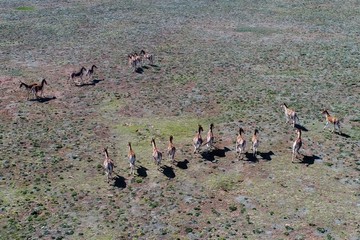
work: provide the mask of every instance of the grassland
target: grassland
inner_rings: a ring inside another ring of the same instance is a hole
[[[142,0],[122,1],[11,1],[0,1],[0,86],[0,239],[347,239],[360,240],[360,150],[359,22],[357,1],[340,2],[334,1],[194,1]],[[295,137],[294,127],[286,124],[281,105],[284,101],[297,111],[301,122],[304,143],[299,164],[291,164],[291,145]],[[250,149],[243,162],[239,161],[233,148],[239,125],[244,128],[248,142],[255,127],[260,130],[260,154],[253,159]],[[193,155],[191,141],[199,123],[207,130],[209,123],[215,123],[216,149]],[[173,135],[177,150],[175,166],[165,158],[160,172],[152,161],[150,139],[155,136],[159,148],[165,152],[169,135]],[[137,73],[127,65],[126,55],[142,48],[155,55],[155,65],[144,65],[142,73]],[[98,66],[94,83],[75,88],[67,80],[70,73],[93,64]],[[26,101],[26,92],[19,88],[20,82],[40,82],[44,77],[49,84],[45,88],[45,99]],[[343,134],[332,133],[323,127],[325,123],[320,111],[325,108],[342,119]],[[115,178],[108,184],[102,168],[102,147],[108,147],[110,156],[115,162]],[[129,176],[126,146],[130,140],[137,155],[137,175]]]

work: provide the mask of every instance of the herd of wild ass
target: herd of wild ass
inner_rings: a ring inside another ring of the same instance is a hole
[[[299,123],[299,119],[296,112],[284,103],[282,105],[286,119],[286,124],[290,121],[295,129],[297,136],[292,145],[292,161],[293,163],[298,156],[302,145],[301,133],[302,134],[301,128],[297,127]],[[201,147],[205,145],[207,146],[208,151],[215,148],[214,144],[215,140],[213,132],[214,125],[212,122],[207,133],[206,142],[202,139],[201,133],[204,131],[202,126],[199,123],[198,129],[193,139],[194,154],[200,151]],[[135,70],[147,62],[150,64],[154,64],[154,56],[141,50],[140,54],[135,53],[127,55],[128,65]],[[81,67],[80,71],[71,73],[68,79],[73,81],[78,86],[84,84],[83,77],[87,78],[89,80],[91,79],[97,66],[93,65],[89,68]],[[43,98],[44,85],[49,83],[44,79],[43,79],[40,84],[36,83],[28,84],[21,82],[20,87],[24,86],[27,91],[27,99],[29,100],[31,93],[36,99]],[[242,127],[240,126],[236,140],[235,149],[239,159],[243,159],[246,149],[247,142],[244,135],[245,133]],[[103,164],[107,178],[108,183],[112,177],[114,166],[114,161],[109,156],[107,148],[103,148],[103,152],[105,156]],[[324,129],[331,123],[333,126],[332,133],[337,129],[341,135],[339,119],[330,115],[327,109],[322,112],[326,119],[326,123]],[[155,163],[159,168],[163,158],[163,154],[156,145],[154,137],[151,139],[152,149],[152,156]],[[135,171],[136,156],[134,151],[130,142],[128,144],[128,159],[130,166],[130,175],[134,175]],[[173,164],[175,164],[175,158],[176,148],[173,142],[173,136],[170,135],[167,150],[167,155]],[[256,156],[258,152],[259,142],[258,129],[255,129],[251,139],[251,147],[253,155]],[[80,80],[80,84],[75,81],[78,79]]]

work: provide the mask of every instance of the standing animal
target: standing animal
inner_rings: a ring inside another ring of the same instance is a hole
[[[143,50],[141,50],[140,55],[142,59],[142,61],[147,60],[151,63],[149,64],[153,64],[154,60],[154,56],[151,54],[147,53]]]
[[[75,79],[80,78],[81,82],[82,85],[83,83],[83,77],[86,72],[87,71],[85,67],[82,67],[79,72],[74,72],[70,74],[69,80],[71,79],[74,83]]]
[[[325,114],[326,120],[326,125],[324,126],[324,130],[327,127],[329,123],[333,124],[333,128],[332,132],[336,131],[335,130],[336,127],[341,135],[340,122],[340,120],[338,118],[334,117],[329,114],[328,110],[324,110],[322,113],[324,116]]]
[[[199,123],[198,128],[198,130],[194,138],[193,139],[194,153],[196,153],[196,151],[199,151],[201,146],[202,146],[203,142],[203,140],[201,136],[201,133],[203,130],[202,126]]]
[[[175,159],[174,160],[176,149],[173,143],[173,136],[170,136],[169,140],[168,149],[167,148],[168,152],[168,156],[171,160],[174,165]]]
[[[25,83],[21,82],[20,81],[21,85],[20,83],[20,89],[23,85],[27,91],[27,101],[30,97],[31,90],[34,85],[38,85],[35,83],[29,84],[29,85]]]
[[[153,137],[151,141],[152,145],[153,152],[152,155],[154,160],[157,166],[158,164],[158,167],[161,163],[162,159],[162,152],[160,151],[159,150],[156,146],[155,140]]]
[[[236,141],[236,151],[238,154],[239,159],[241,155],[243,153],[245,153],[246,143],[246,141],[243,135],[245,133],[243,129],[240,126],[239,131]]]
[[[211,122],[208,133],[207,134],[207,142],[206,144],[209,149],[211,149],[213,147],[214,143],[214,137],[213,130],[214,124],[212,123]]]
[[[96,65],[92,65],[90,69],[87,70],[86,75],[89,79],[91,78],[94,73],[96,67],[97,69],[97,66]]]
[[[286,119],[286,123],[288,123],[290,119],[291,120],[292,120],[294,128],[296,126],[294,125],[299,123],[299,119],[296,112],[293,110],[287,107],[287,106],[284,102],[283,105],[281,106],[283,106]]]
[[[128,158],[130,165],[130,175],[135,173],[134,172],[136,159],[136,157],[135,152],[133,150],[130,141],[128,144]]]
[[[294,162],[294,160],[297,156],[299,154],[299,150],[300,150],[302,146],[301,131],[300,129],[296,129],[297,137],[293,144],[292,149],[292,162]]]
[[[252,143],[253,155],[256,156],[258,147],[259,147],[259,143],[258,136],[259,131],[256,128],[252,137]]]
[[[105,159],[103,163],[103,164],[107,178],[108,183],[109,181],[112,176],[112,174],[114,166],[113,160],[111,159],[110,158],[108,154],[107,148],[103,148],[105,149],[103,151],[105,155]]]
[[[38,94],[40,91],[40,97],[43,97],[43,92],[45,83],[46,84],[48,84],[46,80],[44,78],[41,83],[42,84],[36,84],[32,86],[31,91],[34,95],[35,98],[38,98],[39,97]]]

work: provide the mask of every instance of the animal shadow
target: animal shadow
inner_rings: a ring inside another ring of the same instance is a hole
[[[295,124],[295,126],[294,127],[302,131],[307,132],[308,132],[308,129],[305,127],[299,124]]]
[[[119,188],[123,189],[126,188],[126,184],[125,179],[124,177],[117,175],[115,179],[115,181],[113,186]]]
[[[265,152],[261,152],[257,153],[261,156],[261,158],[267,161],[271,161],[271,159],[272,161],[271,156],[275,154],[271,151],[270,151],[266,153]]]
[[[315,160],[319,159],[321,158],[315,155],[309,156],[305,156],[304,154],[302,161],[298,163],[302,164],[306,164],[306,166],[308,166],[314,164]]]
[[[84,83],[77,85],[74,86],[81,87],[90,86],[94,86],[100,82],[105,80],[104,79],[100,80],[102,79],[95,79],[90,82]]]
[[[335,132],[335,134],[336,134],[343,137],[348,138],[352,137],[349,135],[348,134]]]
[[[139,67],[135,69],[135,72],[141,74],[145,73],[144,72],[144,71],[143,67]]]
[[[181,169],[188,169],[187,163],[188,165],[189,161],[186,159],[184,161],[178,162],[177,162],[176,166]]]
[[[44,98],[40,97],[35,99],[31,99],[30,101],[34,101],[42,103],[50,101],[56,99],[56,97],[54,96],[52,97],[42,97]]]
[[[137,169],[137,175],[144,178],[147,177],[147,171],[148,169],[142,166],[139,166]]]
[[[204,159],[211,162],[215,161],[215,156],[218,157],[224,157],[226,156],[226,152],[230,151],[230,149],[226,147],[224,147],[224,149],[215,148],[215,149],[202,152],[201,154]]]
[[[245,156],[247,160],[247,161],[254,162],[252,163],[258,162],[257,156],[255,155],[251,152],[252,153],[247,152],[246,151]]]
[[[165,165],[161,167],[162,173],[167,177],[170,179],[175,178],[175,173],[172,167],[170,167],[166,165]]]

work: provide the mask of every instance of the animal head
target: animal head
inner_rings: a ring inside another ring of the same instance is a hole
[[[198,128],[198,133],[202,133],[200,132],[204,130],[203,129],[201,125],[199,123]]]
[[[210,125],[210,129],[212,130],[214,126],[214,124],[212,122]]]
[[[286,108],[288,108],[286,104],[284,103],[281,105]]]
[[[169,139],[170,142],[174,141],[173,140],[173,136],[171,135]]]
[[[43,83],[48,84],[46,80],[44,79],[43,78],[42,83],[43,84],[45,84]]]
[[[323,116],[325,114],[328,114],[328,110],[326,109],[325,108],[322,112]]]
[[[259,133],[258,129],[255,129],[254,134],[255,135]]]
[[[141,50],[140,54],[145,55],[145,51],[143,50]]]
[[[97,68],[97,66],[96,65],[92,65],[92,68]]]
[[[239,133],[240,135],[245,132],[244,131],[242,128],[243,127],[239,127]]]

